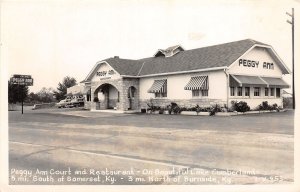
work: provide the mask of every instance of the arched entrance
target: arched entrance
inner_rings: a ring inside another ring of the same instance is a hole
[[[119,101],[119,97],[120,95],[118,89],[114,86],[110,84],[106,83],[101,85],[94,91],[94,98],[96,97],[99,99],[100,107],[99,109],[117,109],[117,105]]]
[[[134,86],[130,86],[128,89],[128,97],[129,105],[128,110],[133,110],[137,109],[137,107],[136,102],[137,102],[135,98],[136,96],[137,90]]]

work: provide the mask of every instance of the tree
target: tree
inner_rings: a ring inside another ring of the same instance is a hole
[[[23,85],[13,84],[9,82],[8,83],[8,100],[9,104],[20,102],[24,101],[25,99],[28,95],[28,90],[29,92],[28,86]]]
[[[72,77],[71,77],[68,76],[64,77],[63,81],[58,83],[57,91],[54,91],[54,94],[57,100],[59,100],[64,99],[66,94],[67,94],[67,88],[71,87],[75,85],[76,85],[76,79]]]
[[[39,98],[37,94],[32,92],[30,93],[29,94],[27,98],[26,97],[26,102],[31,103],[35,103],[39,102]]]
[[[35,93],[31,92],[28,96],[27,98],[27,102],[34,103],[50,103],[54,101],[54,92],[53,88],[49,88],[43,87],[39,92]]]
[[[48,103],[53,102],[54,98],[53,96],[54,92],[55,91],[51,88],[49,88],[43,87],[37,94],[39,98],[39,101],[43,103]]]

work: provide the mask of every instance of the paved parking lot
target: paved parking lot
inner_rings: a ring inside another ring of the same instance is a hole
[[[293,182],[293,121],[294,115],[293,110],[281,113],[272,113],[241,116],[222,117],[136,114],[119,114],[92,112],[79,109],[54,109],[28,110],[22,115],[17,111],[9,112],[10,172],[15,180],[10,180],[11,184],[129,184],[253,184],[276,183],[288,183]],[[26,180],[11,170],[33,170],[32,175]],[[71,171],[70,181],[60,181],[59,178],[64,177],[63,170]],[[97,171],[125,171],[120,174],[93,174]],[[78,170],[87,171],[88,174],[74,175]],[[40,175],[37,169],[47,172],[46,176]],[[52,177],[54,181],[44,181],[45,176]],[[56,170],[58,174],[51,174],[51,169]],[[91,181],[82,178],[95,178]],[[34,175],[39,180],[33,180]]]
[[[194,116],[172,115],[130,114],[107,113],[97,112],[92,112],[76,108],[64,109],[50,108],[52,109],[30,110],[30,107],[22,116],[19,111],[13,111],[9,113],[9,118],[10,122],[21,122],[25,120],[32,122],[44,122],[49,123],[53,122],[85,124],[106,125],[122,125],[139,127],[168,128],[193,129],[202,130],[238,131],[266,133],[271,133],[294,134],[293,123],[294,114],[291,110],[286,112],[278,113],[253,114],[238,116],[221,117],[219,116]]]

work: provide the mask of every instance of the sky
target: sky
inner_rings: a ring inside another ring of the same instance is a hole
[[[30,87],[30,91],[36,92],[45,87],[51,87],[55,89],[65,76],[74,77],[79,83],[86,77],[97,61],[116,56],[129,59],[138,59],[152,56],[158,49],[162,49],[179,44],[187,50],[217,44],[251,38],[271,45],[288,67],[292,70],[291,25],[285,21],[290,17],[286,15],[286,11],[291,12],[291,8],[295,7],[295,29],[297,34],[298,28],[300,0],[229,0],[225,1],[219,0],[202,1],[190,0],[154,0],[150,1],[136,0],[54,0],[4,0],[1,4],[1,79],[7,81],[11,75],[16,74],[31,75],[34,80],[34,86]],[[287,75],[283,78],[291,84],[291,75]],[[297,43],[295,53],[299,52]],[[300,59],[296,56],[296,63]]]

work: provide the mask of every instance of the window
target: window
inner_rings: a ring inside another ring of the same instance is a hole
[[[230,96],[234,96],[235,94],[235,87],[230,87]]]
[[[128,93],[128,98],[134,98],[135,96],[135,89],[132,85],[130,88],[129,86]]]
[[[278,99],[281,95],[281,93],[280,88],[276,88],[276,96]]]
[[[245,96],[250,96],[250,87],[245,87]]]
[[[265,88],[265,96],[268,96],[269,94],[269,88]]]
[[[165,91],[164,93],[160,92],[156,92],[155,94],[155,98],[167,97],[167,93]]]
[[[152,85],[148,91],[150,93],[154,93],[155,97],[156,98],[167,97],[167,79],[161,79],[159,80],[154,80],[153,84]]]
[[[209,96],[208,95],[208,90],[201,90],[201,93],[203,97]]]
[[[200,95],[200,91],[198,90],[192,90],[192,97],[199,97]]]
[[[274,88],[271,88],[270,91],[270,96],[274,96]]]
[[[237,90],[237,96],[242,96],[242,87],[238,87]]]
[[[91,101],[91,95],[89,94],[87,94],[87,101]]]
[[[208,95],[208,90],[192,90],[192,97],[199,97],[200,96],[200,92],[201,92],[201,96],[203,97],[207,97]]]
[[[260,87],[254,87],[254,96],[260,96]]]

